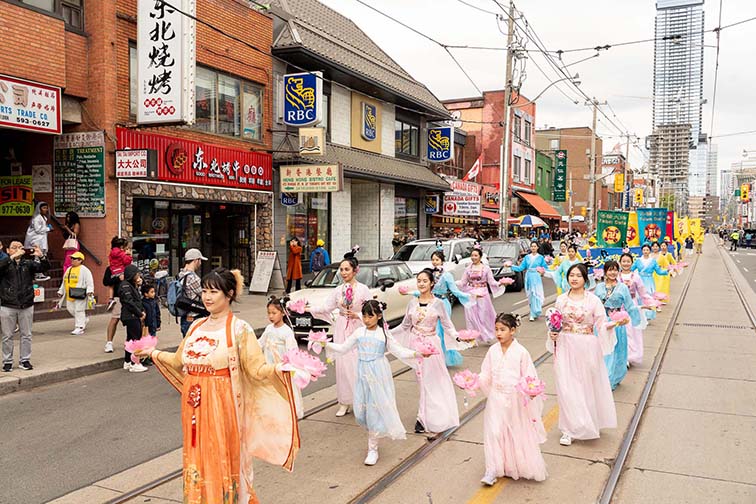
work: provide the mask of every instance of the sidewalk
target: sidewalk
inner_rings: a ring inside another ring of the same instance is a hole
[[[34,322],[33,329],[32,361],[35,370],[25,371],[18,368],[18,333],[14,339],[14,369],[8,373],[0,373],[0,395],[51,384],[75,378],[120,368],[123,360],[125,329],[119,322],[114,341],[114,353],[104,353],[107,326],[111,318],[109,313],[92,316],[85,334],[77,336],[69,334],[73,327],[73,318]],[[245,294],[234,308],[235,314],[250,323],[259,335],[268,323],[266,315],[266,296]],[[176,348],[181,340],[179,326],[167,310],[162,309],[162,329],[158,334],[160,349]]]

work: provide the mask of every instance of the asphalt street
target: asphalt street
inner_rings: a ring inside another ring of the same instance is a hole
[[[738,268],[748,281],[751,288],[756,293],[756,248],[749,249],[740,247],[736,252],[730,251],[728,246],[723,250],[733,258]]]
[[[145,373],[131,374],[120,370],[95,375],[50,386],[0,397],[0,422],[3,434],[0,438],[0,504],[45,502],[176,449],[181,446],[180,411],[179,396],[154,368]],[[499,311],[518,309],[526,305],[524,292],[506,294],[495,300],[495,306]],[[330,373],[327,377],[319,380],[304,391],[310,393],[333,384],[335,373]],[[460,306],[455,306],[452,317],[456,327],[464,327],[464,312]],[[546,296],[555,293],[553,282],[546,280],[544,286]]]

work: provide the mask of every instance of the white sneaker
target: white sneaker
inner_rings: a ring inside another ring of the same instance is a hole
[[[73,335],[79,335],[84,334],[84,329],[82,328],[76,328],[70,333]]]
[[[376,450],[370,449],[364,462],[364,465],[371,466],[375,465],[379,459],[379,455],[378,450]]]
[[[129,362],[124,362],[123,365],[123,369],[129,371],[130,371],[131,367],[132,364]]]
[[[140,363],[132,363],[129,368],[129,372],[134,373],[139,373],[148,371],[148,368],[143,365]]]
[[[562,435],[559,442],[561,446],[570,446],[572,443],[572,439],[569,435],[565,434],[562,434]]]
[[[488,486],[492,486],[496,483],[497,479],[496,476],[493,475],[489,473],[486,473],[482,479],[480,480],[483,484]]]
[[[348,405],[340,405],[340,406],[336,414],[336,417],[342,417],[346,415],[349,411],[349,409],[350,409]]]
[[[530,316],[529,319],[530,322],[532,322],[536,319],[534,317]]]
[[[113,343],[111,341],[107,341],[105,345],[104,350],[105,353],[113,353],[114,349],[113,347]]]

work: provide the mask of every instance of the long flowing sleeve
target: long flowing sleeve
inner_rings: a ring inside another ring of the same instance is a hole
[[[495,351],[496,343],[489,348],[483,361],[481,366],[481,370],[479,374],[479,379],[480,389],[487,397],[490,393],[492,385],[492,372],[491,367],[492,353]]]
[[[505,286],[499,284],[496,280],[490,267],[486,266],[485,265],[484,270],[486,276],[486,280],[491,291],[493,298],[496,298],[504,294],[506,289]]]
[[[340,355],[348,352],[356,346],[358,341],[358,331],[354,331],[343,343],[326,342],[326,347],[327,357],[331,358],[332,354]],[[364,328],[360,328],[360,330],[364,330]]]
[[[406,363],[417,366],[416,358],[421,357],[416,351],[401,345],[388,331],[386,334],[386,347],[388,351],[397,358]]]
[[[538,435],[540,444],[547,441],[547,434],[542,419],[544,400],[543,396],[527,399],[526,408],[533,427]],[[524,347],[521,347],[520,362],[520,377],[529,377],[539,378],[535,366],[529,353]]]
[[[469,274],[470,266],[468,265],[465,269],[463,273],[462,278],[455,283],[460,289],[461,291],[465,292],[469,292],[470,288],[469,283]]]
[[[640,311],[637,305],[633,300],[628,288],[623,284],[617,284],[622,286],[621,290],[619,294],[622,299],[622,304],[625,310],[630,317],[631,324],[635,327],[639,327],[642,323],[642,319]]]
[[[417,299],[411,299],[407,306],[404,318],[401,323],[390,331],[392,336],[404,347],[409,347],[411,339],[411,334],[412,322],[411,313],[415,308],[417,303]]]
[[[272,324],[269,324],[264,330],[258,341],[259,346],[263,349],[265,349],[268,340],[272,331]]]
[[[444,331],[444,342],[447,350],[451,349],[460,351],[468,349],[472,346],[457,340],[458,333],[444,307],[442,301],[434,302],[432,306],[438,315],[442,327]]]
[[[183,369],[182,356],[184,345],[186,340],[184,338],[175,352],[171,352],[158,350],[152,350],[150,357],[163,377],[181,394],[183,383]],[[194,323],[201,323],[200,320]]]
[[[312,316],[327,323],[332,324],[334,323],[333,312],[338,306],[338,301],[341,291],[341,286],[337,286],[331,291],[325,301],[321,306],[310,306],[308,309]]]
[[[474,304],[474,301],[468,293],[462,291],[457,285],[452,276],[450,272],[444,272],[441,277],[441,282],[443,282],[447,289],[459,300],[462,305],[466,307]],[[418,292],[419,297],[419,290],[414,292]]]
[[[658,260],[654,260],[653,263],[654,272],[658,275],[663,276],[665,276],[669,274],[667,270],[665,268],[661,267],[657,261]]]
[[[530,255],[526,255],[518,265],[512,265],[511,270],[517,272],[521,272],[527,269],[528,269],[530,262]]]
[[[612,353],[616,344],[616,337],[613,329],[607,328],[607,318],[604,306],[600,299],[595,295],[588,293],[586,301],[589,304],[588,309],[592,312],[594,328],[595,333],[597,334],[603,355],[608,355]]]
[[[291,327],[285,324],[282,328],[285,338],[285,347],[287,351],[295,350],[298,349],[298,346],[295,335]]]

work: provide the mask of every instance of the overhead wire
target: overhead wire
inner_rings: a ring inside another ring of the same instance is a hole
[[[716,103],[718,79],[721,33],[721,29],[716,32],[717,36],[716,47],[716,53],[714,77],[713,92],[712,100],[711,119],[709,133],[711,136],[714,131],[714,123],[715,119]],[[722,10],[723,0],[720,0],[719,5],[719,19],[718,24],[721,28],[722,14]]]

